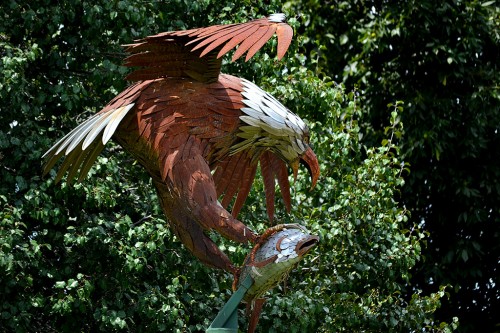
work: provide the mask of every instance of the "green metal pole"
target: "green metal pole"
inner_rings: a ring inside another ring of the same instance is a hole
[[[238,333],[238,314],[237,309],[239,304],[248,290],[254,282],[250,275],[247,275],[246,279],[243,282],[238,289],[233,294],[220,311],[209,327],[206,331],[206,333]]]

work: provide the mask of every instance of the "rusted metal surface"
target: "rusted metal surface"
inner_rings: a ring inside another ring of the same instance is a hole
[[[133,54],[125,61],[128,66],[140,67],[127,78],[137,81],[113,99],[99,112],[81,124],[53,146],[44,156],[46,160],[44,172],[48,172],[60,158],[64,158],[56,178],[57,182],[68,172],[68,183],[74,178],[81,182],[109,139],[115,140],[143,166],[152,178],[163,210],[175,234],[196,257],[207,265],[229,271],[236,275],[238,271],[229,259],[207,235],[207,231],[214,230],[233,241],[256,243],[258,236],[236,217],[251,189],[259,163],[264,177],[266,203],[269,219],[274,219],[275,180],[280,187],[287,210],[291,209],[290,186],[288,179],[288,166],[296,177],[299,161],[306,164],[310,172],[313,187],[319,176],[318,160],[309,146],[309,130],[304,122],[269,94],[247,80],[220,73],[220,57],[238,44],[234,59],[246,52],[248,60],[275,33],[278,37],[278,56],[283,57],[293,35],[282,14],[274,14],[269,17],[241,24],[223,25],[177,32],[169,32],[148,37],[125,47]],[[232,213],[226,209],[233,203]]]
[[[247,309],[250,315],[248,332],[250,333],[254,331],[257,325],[262,307],[265,301],[263,297],[265,293],[277,285],[285,279],[291,271],[300,261],[319,241],[318,237],[310,234],[305,228],[297,224],[287,224],[283,225],[279,225],[269,228],[261,237],[256,245],[247,257],[244,264],[238,281],[235,282],[235,289],[239,288],[242,282],[246,280],[249,275],[252,279],[253,283],[242,299],[247,302]]]

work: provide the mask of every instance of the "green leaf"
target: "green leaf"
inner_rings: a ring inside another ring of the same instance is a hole
[[[73,279],[69,279],[67,282],[67,289],[71,289],[76,287],[77,285],[78,287],[78,281]]]
[[[462,250],[461,252],[461,256],[464,262],[467,262],[469,258],[467,250]]]
[[[57,281],[55,284],[55,288],[60,289],[65,288],[66,284],[66,282],[64,281]]]
[[[339,43],[340,41],[340,45],[344,45],[347,44],[348,40],[349,42],[349,39],[347,35],[341,35],[340,38]]]

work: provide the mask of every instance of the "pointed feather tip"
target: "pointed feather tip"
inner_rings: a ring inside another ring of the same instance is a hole
[[[268,19],[269,21],[275,23],[285,23],[286,21],[286,15],[283,13],[275,13],[270,15],[269,14]]]

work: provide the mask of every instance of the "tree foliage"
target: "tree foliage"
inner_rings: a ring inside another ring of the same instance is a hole
[[[499,136],[500,106],[498,63],[500,56],[499,40],[500,10],[496,1],[452,1],[428,1],[368,1],[332,2],[324,7],[322,1],[296,2],[303,17],[305,35],[310,38],[307,48],[311,58],[315,58],[323,73],[334,75],[348,87],[355,86],[362,91],[363,131],[367,134],[365,141],[367,145],[377,145],[385,138],[384,125],[387,115],[387,104],[397,100],[404,100],[404,111],[400,114],[405,127],[405,135],[399,142],[403,159],[412,171],[404,177],[407,184],[402,188],[400,200],[412,213],[411,223],[421,224],[429,234],[428,243],[423,252],[424,258],[412,272],[414,276],[411,281],[416,288],[431,291],[438,285],[452,285],[451,299],[438,311],[438,319],[447,320],[459,315],[462,331],[475,331],[475,324],[480,322],[491,330],[498,329],[498,313],[500,298],[498,272],[500,211],[498,207],[500,200]]]
[[[262,332],[406,331],[427,330],[449,332],[457,326],[456,318],[435,319],[433,314],[447,299],[447,289],[438,285],[455,281],[441,279],[423,290],[410,288],[415,266],[422,267],[422,251],[436,250],[435,244],[446,221],[424,210],[427,187],[417,181],[425,176],[435,192],[443,175],[428,173],[426,162],[437,168],[450,157],[472,156],[454,145],[461,135],[448,129],[461,125],[471,136],[465,147],[473,146],[473,126],[466,125],[468,107],[475,104],[475,133],[482,137],[496,127],[492,113],[481,112],[481,102],[493,103],[498,96],[488,80],[495,69],[484,65],[485,50],[477,61],[468,57],[469,51],[446,53],[438,36],[418,27],[414,19],[430,17],[433,11],[404,1],[402,10],[369,2],[335,3],[332,8],[317,2],[289,2],[283,7],[276,1],[221,3],[207,0],[194,2],[178,0],[163,2],[102,1],[86,2],[68,0],[25,3],[10,1],[0,6],[0,100],[0,203],[0,329],[7,331],[199,331],[205,329],[230,294],[231,276],[200,265],[172,235],[157,204],[156,195],[146,174],[117,146],[110,144],[83,183],[72,186],[53,184],[54,174],[41,178],[41,155],[61,136],[95,111],[125,87],[121,45],[156,32],[242,21],[285,10],[298,34],[285,60],[277,62],[273,42],[248,63],[224,63],[224,70],[254,81],[310,122],[314,146],[321,163],[322,177],[315,191],[308,191],[306,173],[302,173],[294,186],[292,215],[278,214],[279,222],[300,222],[322,238],[319,246],[285,284],[271,294],[259,326]],[[427,67],[432,65],[434,47],[448,56],[441,65],[442,74],[426,71],[450,94],[459,78],[447,75],[445,65],[456,66],[457,75],[473,80],[471,73],[484,74],[483,88],[476,97],[457,91],[464,110],[457,110],[447,94],[438,108],[430,102],[434,91],[404,71],[416,68],[410,46],[417,50],[419,42],[435,36],[435,43],[426,54],[416,53]],[[468,23],[482,30],[479,39],[467,28],[469,48],[478,47],[491,32],[490,8],[467,2],[464,6],[485,13],[482,21],[462,8],[444,10],[445,15],[480,20]],[[240,219],[262,232],[266,228],[262,184],[257,181]],[[470,243],[445,249],[462,258],[465,248],[469,265],[480,252],[487,254],[484,242],[477,248]],[[241,263],[248,249],[213,235],[237,263]],[[486,205],[490,200],[481,191],[499,192],[485,177],[481,187],[471,178],[469,184],[477,184],[479,193],[468,197]],[[485,138],[474,153],[482,155],[492,143]],[[464,180],[457,165],[454,182],[440,183],[446,187]],[[463,222],[472,228],[479,223],[471,213]],[[417,92],[427,87],[419,95],[426,103],[401,91]],[[430,239],[425,234],[419,219],[425,218],[425,228],[432,231]],[[422,158],[421,164],[411,159],[411,173],[403,159]],[[422,105],[437,111],[427,114],[421,110]],[[422,116],[427,129],[416,120]],[[372,36],[375,29],[385,34]],[[353,81],[361,87],[353,91]]]

